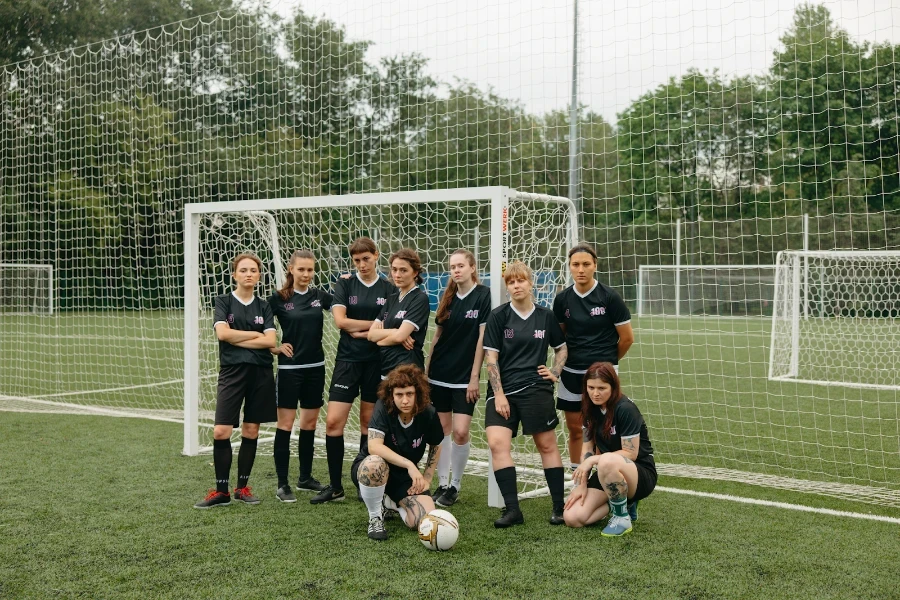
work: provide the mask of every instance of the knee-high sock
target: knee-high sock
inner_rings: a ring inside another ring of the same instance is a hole
[[[437,472],[439,479],[439,486],[445,487],[449,485],[450,478],[451,460],[450,443],[451,445],[451,437],[449,434],[445,436],[441,445],[441,453],[438,460],[437,468]]]
[[[238,458],[238,487],[242,488],[247,486],[254,462],[257,450],[257,438],[253,439],[242,437]]]
[[[368,512],[370,518],[376,517],[380,517],[382,513],[382,501],[386,487],[385,485],[377,486],[370,486],[360,485],[360,494],[367,508]]]
[[[232,463],[233,455],[230,439],[214,440],[213,449],[213,453],[216,481],[216,490],[222,493],[230,493],[229,483],[230,471]]]
[[[337,436],[330,436],[326,435],[326,446],[327,460],[329,472],[330,484],[334,490],[342,490],[342,471],[344,455],[344,439],[343,435]]]
[[[315,437],[315,430],[307,430],[301,429],[299,432],[298,453],[299,457],[299,475],[300,479],[309,479],[312,475],[311,471],[313,461]]]
[[[544,469],[545,476],[548,486],[553,504],[557,506],[563,503],[564,493],[564,467],[555,467]]]
[[[505,503],[507,510],[519,509],[518,493],[515,466],[504,468],[494,471],[495,478]]]
[[[451,443],[450,450],[450,454],[452,477],[450,484],[459,491],[461,490],[461,479],[465,470],[470,454],[471,442],[467,442],[459,446],[455,443]]]
[[[274,443],[273,454],[277,479],[279,488],[287,484],[290,454],[290,440],[291,430],[276,429]]]
[[[367,446],[368,436],[367,434],[360,434],[359,445],[359,454],[363,454],[368,452]]]

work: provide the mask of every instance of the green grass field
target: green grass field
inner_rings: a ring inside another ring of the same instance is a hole
[[[623,539],[602,539],[597,527],[574,531],[548,525],[549,499],[524,501],[525,526],[497,531],[490,525],[497,512],[485,507],[486,480],[467,476],[461,502],[452,509],[462,525],[459,543],[449,554],[430,553],[396,521],[389,522],[390,540],[381,544],[366,539],[364,505],[349,500],[340,505],[279,504],[274,498],[274,468],[270,457],[259,457],[252,481],[264,502],[256,507],[237,505],[211,511],[192,510],[213,477],[209,457],[179,457],[181,427],[167,422],[83,416],[1,413],[4,425],[0,445],[5,486],[0,498],[0,596],[4,598],[413,598],[583,598],[628,596],[645,599],[782,598],[896,598],[896,568],[900,561],[900,526],[683,496],[659,491],[641,504],[641,515],[634,532]],[[808,496],[753,487],[662,477],[659,485],[723,491],[788,502],[808,502]],[[859,510],[859,503],[820,499],[831,508]],[[900,517],[896,509],[874,508],[874,512]],[[325,464],[319,460],[314,472],[323,477]]]

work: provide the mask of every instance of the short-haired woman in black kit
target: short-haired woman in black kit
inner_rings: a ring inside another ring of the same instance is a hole
[[[214,327],[219,343],[220,370],[218,380],[215,416],[213,456],[217,486],[201,501],[195,504],[194,508],[203,509],[229,505],[232,499],[229,489],[229,480],[233,454],[230,440],[233,429],[240,424],[241,406],[245,409],[241,426],[242,439],[238,459],[238,482],[234,492],[234,500],[256,505],[261,501],[253,494],[248,482],[256,454],[260,423],[276,422],[275,388],[270,349],[276,346],[276,332],[272,310],[268,303],[255,295],[254,290],[260,279],[262,263],[255,255],[241,254],[232,262],[232,276],[236,284],[236,290],[215,298]]]
[[[281,502],[292,503],[297,501],[288,482],[290,451],[290,438],[298,406],[300,410],[300,422],[298,448],[299,467],[298,490],[319,492],[325,487],[312,476],[312,468],[316,425],[323,400],[325,381],[325,358],[322,343],[325,311],[331,311],[332,295],[311,285],[315,272],[315,256],[310,250],[297,250],[290,258],[284,285],[268,299],[282,331],[281,344],[270,351],[279,356],[276,386],[277,392],[278,420],[274,444],[274,459],[278,482],[276,496]]]
[[[583,381],[582,410],[585,426],[585,433],[581,463],[573,475],[574,488],[565,505],[564,518],[569,527],[582,527],[597,522],[609,514],[610,518],[602,532],[602,536],[615,537],[630,533],[636,515],[631,508],[640,500],[650,495],[658,481],[653,451],[645,421],[635,403],[622,393],[618,376],[612,363],[593,363],[587,370]]]

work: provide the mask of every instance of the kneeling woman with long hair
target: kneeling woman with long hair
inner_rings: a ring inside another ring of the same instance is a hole
[[[585,429],[581,463],[572,476],[576,486],[566,502],[564,516],[566,524],[571,527],[580,527],[594,523],[611,513],[611,518],[601,534],[605,536],[619,536],[632,531],[632,521],[637,518],[636,507],[638,501],[650,495],[656,485],[657,477],[653,452],[646,425],[638,407],[622,393],[617,373],[611,363],[599,362],[591,365],[585,373],[582,396],[582,413]],[[595,466],[596,472],[590,475]]]
[[[393,369],[382,382],[379,388],[379,399],[375,405],[369,425],[368,445],[355,460],[351,469],[352,482],[358,486],[369,513],[368,537],[377,540],[388,539],[384,524],[384,508],[399,511],[407,527],[416,528],[423,517],[434,508],[432,497],[428,494],[443,441],[443,430],[435,409],[430,403],[428,381],[416,365],[404,364]],[[426,443],[429,447],[424,473],[419,471],[418,464],[425,453]]]

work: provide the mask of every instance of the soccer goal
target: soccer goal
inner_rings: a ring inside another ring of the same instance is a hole
[[[771,315],[774,297],[775,265],[640,265],[638,273],[637,300],[637,316],[652,315],[671,316],[694,315],[729,316],[734,317]]]
[[[3,283],[0,287],[0,313],[9,314],[41,314],[52,315],[54,311],[54,298],[53,265],[49,264],[7,263],[0,262],[0,279]]]
[[[769,362],[769,379],[813,384],[896,390],[900,390],[900,251],[783,251],[778,254]]]
[[[380,266],[386,274],[389,254],[402,246],[417,249],[426,272],[426,287],[434,310],[444,286],[447,258],[455,248],[468,248],[477,256],[482,283],[491,287],[495,307],[507,300],[502,275],[508,261],[521,260],[530,265],[536,274],[536,301],[549,306],[555,294],[567,284],[566,252],[577,236],[575,209],[570,199],[519,192],[505,187],[476,188],[311,197],[185,205],[185,212],[184,443],[183,454],[192,455],[211,451],[216,379],[218,368],[217,344],[212,325],[213,297],[231,290],[229,258],[247,250],[258,255],[266,264],[257,293],[267,296],[282,282],[283,261],[294,249],[311,249],[318,257],[316,285],[328,289],[339,275],[353,271],[346,248],[355,237],[366,235],[375,240],[381,251]],[[532,491],[545,484],[540,459],[531,442],[520,441],[514,449],[524,480],[533,479]],[[472,470],[487,475],[488,446],[482,429],[483,413],[477,412],[473,424]],[[338,338],[338,329],[326,323],[325,338],[327,370],[330,374]],[[357,445],[358,416],[356,405],[345,432],[348,446]],[[324,414],[322,410],[319,434],[324,438]],[[262,429],[261,440],[274,432]]]

